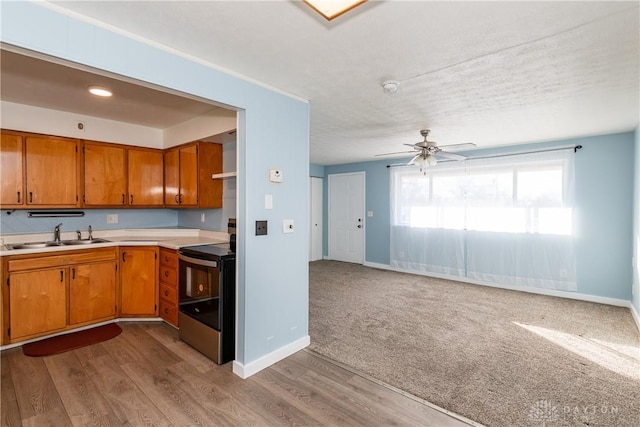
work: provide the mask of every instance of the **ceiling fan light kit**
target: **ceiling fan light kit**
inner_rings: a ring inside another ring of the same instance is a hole
[[[442,147],[448,147],[453,150],[470,149],[477,147],[472,143],[452,144],[439,147],[435,141],[428,141],[428,136],[431,130],[424,129],[419,131],[424,140],[413,144],[403,144],[412,148],[412,151],[380,154],[375,156],[380,156],[410,153],[417,153],[406,165],[408,166],[415,165],[419,166],[421,172],[426,176],[426,168],[435,166],[439,160],[435,156],[437,155],[450,160],[459,161],[465,160],[466,156],[442,150]]]

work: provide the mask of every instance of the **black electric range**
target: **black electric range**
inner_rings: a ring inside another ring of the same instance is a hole
[[[189,256],[200,259],[224,259],[235,258],[235,252],[231,250],[229,243],[221,243],[219,244],[212,244],[192,246],[184,247],[179,250],[180,253]]]

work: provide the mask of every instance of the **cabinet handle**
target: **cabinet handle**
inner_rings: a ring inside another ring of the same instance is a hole
[[[169,296],[169,292],[166,290],[165,289],[164,294],[167,298]]]
[[[168,314],[168,310],[166,307],[164,310],[164,314],[168,315],[166,314]]]
[[[165,277],[168,277],[169,275],[168,271],[165,271],[164,274]]]
[[[33,203],[33,192],[29,192],[29,203]]]
[[[64,271],[62,270],[60,270],[60,282],[63,282],[64,280]]]
[[[122,205],[124,205],[126,200],[125,195],[123,192],[122,197]]]
[[[130,195],[130,204],[133,205],[134,196],[132,195]]]
[[[125,262],[126,251],[123,251],[122,254],[122,262]]]
[[[75,279],[75,268],[72,268],[72,279]]]
[[[21,203],[21,193],[19,190],[17,193],[17,203]]]
[[[175,196],[175,200],[176,204],[179,204],[180,203],[179,198],[179,194],[176,194]]]

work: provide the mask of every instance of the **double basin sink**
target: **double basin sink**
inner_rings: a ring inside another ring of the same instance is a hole
[[[102,243],[106,243],[110,241],[98,238],[92,239],[85,239],[67,240],[63,240],[58,242],[54,241],[40,242],[32,242],[9,244],[4,245],[9,249],[15,250],[20,249],[34,249],[39,248],[61,246],[84,245],[88,245]]]

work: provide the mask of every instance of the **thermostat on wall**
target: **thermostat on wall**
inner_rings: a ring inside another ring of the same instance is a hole
[[[283,182],[283,177],[282,170],[279,168],[272,168],[270,169],[269,170],[269,181],[279,183]]]

